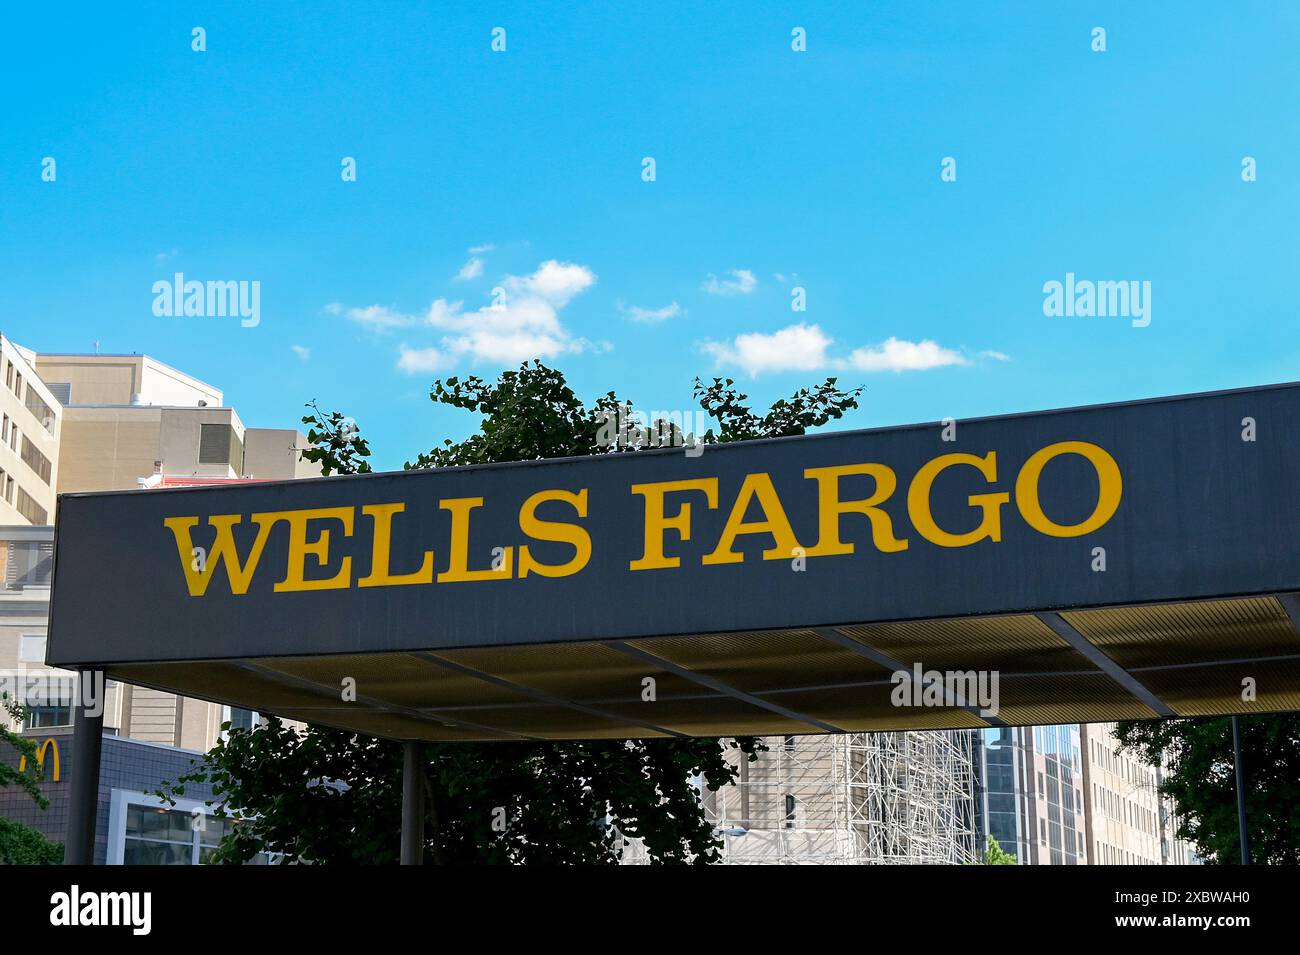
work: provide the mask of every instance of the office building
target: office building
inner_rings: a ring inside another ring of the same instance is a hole
[[[3,442],[0,448],[0,526],[0,554],[4,562],[4,590],[0,592],[0,671],[44,672],[44,647],[56,493],[170,487],[238,480],[286,480],[320,473],[300,457],[307,440],[298,430],[247,428],[234,409],[225,405],[222,390],[145,355],[77,355],[37,353],[0,336],[0,362],[7,384],[0,392]],[[204,752],[217,741],[223,722],[250,726],[257,714],[142,687],[112,684],[108,691],[106,725],[121,736]],[[57,692],[32,710],[33,729],[65,726],[71,714],[71,674],[56,670],[48,683],[69,689],[62,701]]]
[[[981,838],[991,833],[1003,850],[1015,856],[1018,864],[1045,865],[1087,864],[1086,828],[1079,726],[1074,723],[1054,726],[994,728],[978,731],[975,749],[976,804]]]
[[[51,523],[54,511],[58,474],[58,440],[62,407],[33,368],[34,354],[0,334],[0,364],[4,377],[0,393],[0,525]]]
[[[1197,861],[1190,845],[1176,837],[1177,822],[1171,801],[1157,794],[1161,771],[1119,752],[1113,723],[980,730],[976,751],[977,811],[981,833],[991,834],[1021,864],[1189,864]]]

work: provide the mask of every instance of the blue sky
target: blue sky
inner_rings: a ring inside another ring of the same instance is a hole
[[[1300,7],[1291,4],[875,3],[851,4],[472,4],[459,11],[439,3],[149,4],[9,10],[0,52],[0,330],[38,351],[144,352],[220,386],[248,425],[290,426],[310,398],[356,417],[386,469],[476,423],[426,399],[432,378],[472,372],[489,378],[527,352],[543,352],[588,399],[612,389],[645,410],[689,408],[693,377],[730,374],[762,405],[829,374],[868,390],[845,426],[866,427],[1249,385],[1300,378],[1295,287],[1299,257]],[[1045,317],[1043,285],[1070,272],[1082,279],[1151,282],[1151,325],[1137,329],[1125,318]],[[155,316],[152,285],[180,270],[189,279],[261,282],[260,325],[244,329],[235,318]],[[342,157],[356,157],[357,182],[341,181]],[[792,287],[806,288],[807,311],[791,311]],[[791,51],[793,27],[806,28],[807,52]],[[956,159],[957,181],[940,181],[943,157]],[[506,52],[490,50],[494,26],[506,28]],[[1256,158],[1258,181],[1242,182],[1245,156]],[[206,52],[190,49],[194,26],[206,29]],[[1091,50],[1095,26],[1106,28],[1106,52]],[[655,157],[656,181],[641,180],[644,156]],[[41,181],[45,156],[55,157],[57,179]]]

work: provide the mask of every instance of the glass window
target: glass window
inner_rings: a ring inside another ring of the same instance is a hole
[[[199,803],[193,803],[190,808],[168,807],[145,801],[149,797],[136,793],[127,799],[123,808],[121,859],[125,865],[199,865],[208,861],[222,840],[241,821],[218,818],[205,811]],[[272,859],[262,852],[248,864],[271,865]],[[115,802],[119,794],[114,792]]]
[[[20,638],[18,659],[22,662],[44,662],[46,647],[46,634],[22,634]]]
[[[19,487],[16,507],[22,516],[34,525],[43,525],[47,522],[48,512],[36,502],[23,488]]]
[[[125,864],[150,865],[194,865],[196,833],[192,830],[192,814],[177,810],[132,804],[127,815],[123,860]]]
[[[242,729],[251,730],[256,724],[258,720],[258,715],[255,711],[234,707],[229,707],[229,721],[231,730]]]
[[[21,456],[23,461],[48,485],[50,484],[52,469],[51,462],[36,446],[28,437],[24,436],[22,440],[22,449]]]
[[[44,429],[52,435],[55,431],[55,420],[54,413],[35,390],[29,386],[24,404]]]
[[[70,699],[66,701],[48,701],[35,705],[28,705],[24,707],[25,715],[24,726],[28,729],[39,729],[72,726],[72,705]]]

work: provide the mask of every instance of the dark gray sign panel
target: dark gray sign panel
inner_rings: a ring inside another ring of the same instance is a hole
[[[434,649],[815,626],[1285,592],[1300,587],[1300,387],[1291,385],[1003,417],[712,446],[694,457],[678,448],[496,466],[202,488],[63,495],[59,504],[49,664],[74,665]]]

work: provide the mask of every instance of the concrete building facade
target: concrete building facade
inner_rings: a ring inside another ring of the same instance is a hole
[[[0,525],[49,523],[53,521],[58,477],[58,447],[61,428],[62,406],[33,369],[34,354],[0,334],[0,368],[4,377],[0,389]]]
[[[31,731],[59,726],[70,719],[72,673],[48,670],[43,664],[56,495],[65,492],[120,490],[252,479],[283,480],[319,473],[300,457],[307,438],[298,430],[247,428],[220,389],[147,356],[41,354],[0,337],[0,365],[6,380],[0,393],[0,587],[0,670],[10,674],[43,674],[53,692],[30,711]],[[248,725],[256,714],[139,686],[109,685],[105,726],[124,737],[204,752],[218,740],[223,722]]]
[[[1018,728],[1001,728],[982,731],[976,753],[977,803],[981,832],[993,835],[1003,850],[1014,855],[1020,864],[1120,864],[1133,865],[1188,864],[1197,861],[1190,845],[1176,838],[1177,821],[1170,802],[1157,794],[1161,772],[1119,752],[1114,723]]]

